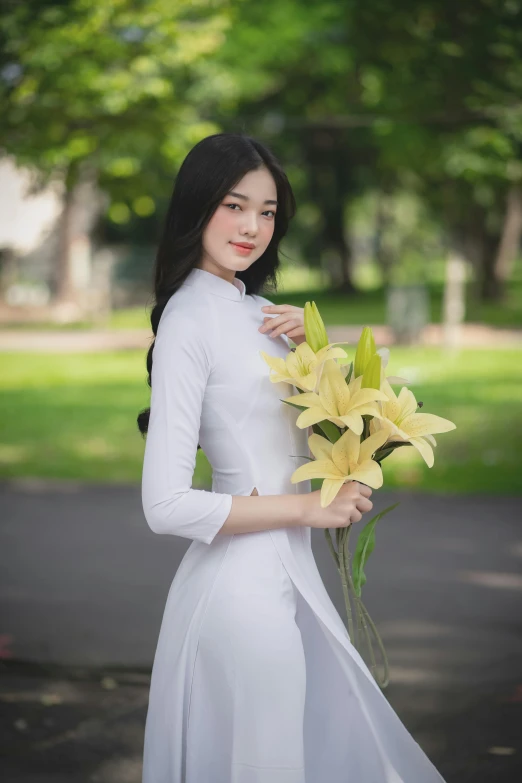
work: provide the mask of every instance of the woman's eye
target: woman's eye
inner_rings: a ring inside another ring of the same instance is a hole
[[[223,205],[228,208],[232,208],[236,207],[239,209],[241,209],[240,205],[233,203]],[[275,218],[276,212],[272,210],[268,210],[263,213],[264,214],[270,213],[273,218]]]

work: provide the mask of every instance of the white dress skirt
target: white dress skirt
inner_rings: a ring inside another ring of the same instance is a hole
[[[153,665],[144,741],[143,783],[444,783],[442,777],[402,723],[350,641],[348,633],[323,584],[311,548],[311,528],[295,527],[232,535],[217,534],[229,514],[233,495],[309,493],[310,482],[291,483],[290,476],[308,453],[307,431],[296,428],[297,410],[280,402],[295,391],[291,385],[270,383],[269,370],[258,351],[284,357],[290,348],[286,338],[273,339],[257,330],[265,317],[260,307],[271,302],[264,297],[247,295],[242,281],[229,282],[196,267],[170,299],[160,321],[153,355],[151,411],[143,464],[142,495],[144,515],[153,532],[193,539],[174,577],[166,602]],[[194,489],[191,485],[198,442],[212,465],[212,491]]]

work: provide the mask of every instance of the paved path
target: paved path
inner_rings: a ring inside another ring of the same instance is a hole
[[[136,349],[147,350],[152,340],[152,333],[147,329],[119,330],[19,330],[0,330],[0,351],[73,352],[86,352]],[[459,345],[468,348],[478,348],[490,346],[501,347],[522,347],[522,329],[500,329],[480,324],[464,324],[461,328]],[[360,335],[362,326],[341,325],[328,327],[329,338],[332,342],[343,341],[349,343],[356,343]],[[442,345],[445,338],[441,324],[429,324],[423,332],[422,343],[426,345]],[[389,327],[381,325],[372,325],[376,342],[382,346],[393,344],[393,334]]]
[[[189,541],[150,532],[143,517],[138,487],[93,487],[35,482],[0,484],[0,668],[0,735],[3,739],[4,761],[0,762],[0,774],[8,783],[139,782],[149,672],[168,588]],[[400,498],[402,505],[381,522],[377,544],[367,569],[366,602],[378,624],[389,653],[392,681],[385,695],[449,783],[513,783],[522,778],[522,635],[520,625],[522,598],[522,498],[428,496],[419,494],[374,492],[376,510]],[[341,588],[321,531],[312,531],[315,558],[333,600],[344,619]]]

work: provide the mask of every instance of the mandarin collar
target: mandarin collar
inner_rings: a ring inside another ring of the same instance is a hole
[[[235,277],[232,283],[220,277],[213,273],[198,267],[193,267],[185,279],[184,284],[189,285],[202,285],[212,294],[235,301],[243,301],[245,297],[246,286],[243,281]]]

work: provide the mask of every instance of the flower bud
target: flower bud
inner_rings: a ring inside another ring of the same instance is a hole
[[[328,345],[328,337],[320,314],[315,302],[306,302],[304,309],[304,324],[306,341],[313,351],[316,353],[322,348]]]
[[[381,366],[382,360],[379,354],[375,353],[367,364],[363,374],[363,380],[362,378],[361,388],[371,388],[380,390],[381,384]]]
[[[358,342],[354,363],[354,377],[356,378],[363,374],[369,361],[376,353],[376,347],[371,327],[364,327]],[[380,388],[380,384],[378,387],[370,387],[373,388]]]

